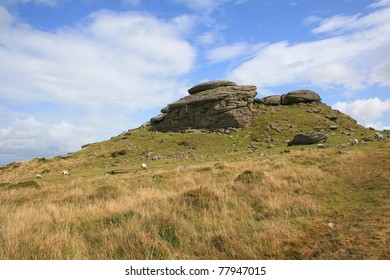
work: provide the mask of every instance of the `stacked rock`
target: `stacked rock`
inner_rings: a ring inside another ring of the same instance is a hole
[[[163,109],[161,114],[151,119],[150,122],[157,130],[165,132],[170,131],[181,131],[189,129],[202,129],[216,131],[221,129],[238,128],[242,128],[246,127],[251,123],[253,118],[252,109],[253,100],[257,93],[256,86],[240,86],[233,82],[229,81],[219,80],[196,85],[188,90],[190,95],[183,98],[169,105]]]

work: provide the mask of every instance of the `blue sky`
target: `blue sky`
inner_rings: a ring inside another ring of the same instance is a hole
[[[82,144],[107,139],[131,128],[137,127],[159,113],[165,105],[187,94],[187,89],[200,82],[218,79],[228,79],[238,83],[256,85],[259,97],[304,88],[312,89],[321,95],[323,102],[353,116],[360,124],[381,129],[390,128],[390,0],[190,0],[113,0],[0,0],[0,164],[37,157],[48,157],[78,150]]]

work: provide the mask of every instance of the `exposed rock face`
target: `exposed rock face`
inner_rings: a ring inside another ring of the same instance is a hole
[[[273,96],[269,96],[259,99],[255,98],[256,103],[261,103],[265,105],[281,105],[281,96],[279,95],[271,95]]]
[[[304,89],[300,90],[292,91],[286,94],[280,95],[275,95],[269,96],[262,98],[256,98],[254,103],[258,103],[266,105],[289,105],[299,103],[320,102],[321,100],[320,96],[316,93],[310,90],[307,90]]]
[[[325,133],[321,132],[313,131],[311,132],[303,133],[299,133],[295,135],[293,140],[289,142],[288,141],[288,146],[303,145],[307,145],[321,143],[326,142],[328,137]]]
[[[281,104],[286,105],[288,105],[298,103],[316,102],[320,102],[321,98],[318,94],[310,90],[295,90],[297,91],[293,91],[281,96]]]
[[[160,131],[182,131],[188,129],[200,129],[215,130],[233,128],[243,128],[249,125],[253,119],[252,108],[253,101],[256,93],[256,86],[239,86],[232,82],[226,81],[216,81],[214,82],[204,83],[193,87],[188,91],[192,94],[168,105],[164,110],[165,113],[151,119],[151,123]]]

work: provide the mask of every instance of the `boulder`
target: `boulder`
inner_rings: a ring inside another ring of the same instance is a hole
[[[185,97],[167,106],[165,115],[157,118],[155,117],[152,122],[157,130],[165,132],[172,131],[184,131],[190,129],[203,129],[215,131],[228,128],[243,128],[249,125],[252,121],[253,116],[252,111],[252,104],[257,92],[255,86],[237,86],[235,83],[226,81],[209,82],[210,87],[204,87],[204,84],[199,85],[202,90]],[[214,87],[221,84],[225,86]]]
[[[233,82],[224,80],[214,80],[216,81],[207,82],[196,85],[188,90],[188,91],[190,95],[194,94],[207,90],[214,89],[219,87],[232,86],[237,86],[237,84]]]
[[[304,90],[300,90],[292,91],[286,94],[281,96],[281,104],[284,105],[288,105],[298,103],[319,102],[321,100],[320,96],[316,93],[310,90],[308,90],[302,89]]]
[[[166,115],[166,113],[164,113],[157,115],[157,116],[150,119],[150,123],[153,125],[154,125],[161,122],[162,121],[163,121]]]
[[[267,105],[273,105],[273,106],[277,105],[281,105],[281,95],[271,95],[273,96],[268,96],[260,99],[262,104]]]
[[[288,146],[303,145],[307,145],[321,143],[326,142],[328,137],[325,133],[321,132],[313,131],[305,133],[299,133],[293,137],[295,138],[289,142],[288,141]]]

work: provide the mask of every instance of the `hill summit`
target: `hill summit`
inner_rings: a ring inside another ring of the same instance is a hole
[[[316,102],[320,102],[321,98],[317,93],[309,90],[298,90],[282,95],[271,96],[260,99],[255,99],[257,92],[256,86],[250,85],[238,85],[234,82],[222,80],[207,82],[196,85],[188,90],[190,95],[170,104],[161,110],[161,114],[151,119],[150,124],[154,126],[157,130],[165,132],[172,131],[184,131],[190,129],[203,129],[211,131],[216,131],[225,132],[247,127],[253,122],[254,118],[253,104],[256,103],[267,105],[288,105],[300,103]]]

